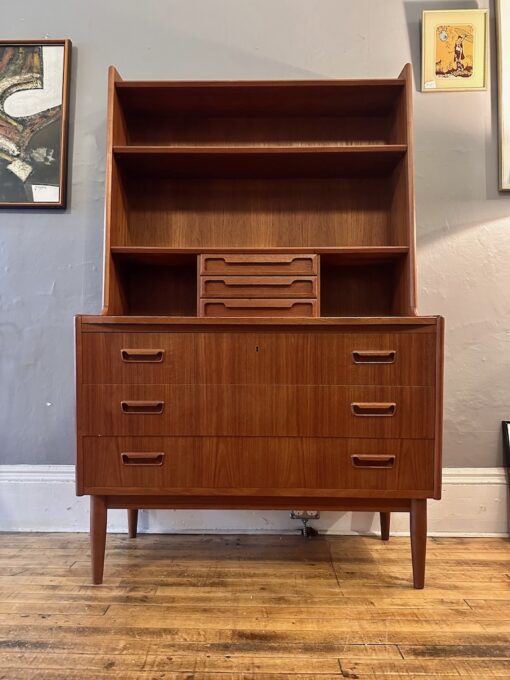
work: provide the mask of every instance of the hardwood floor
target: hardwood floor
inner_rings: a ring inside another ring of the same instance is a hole
[[[289,536],[171,536],[143,535],[132,541],[126,536],[108,536],[104,586],[90,586],[88,535],[65,534],[1,534],[0,539],[0,680],[206,680],[280,680],[291,676],[298,680],[344,678],[357,679],[510,678],[510,542],[503,539],[429,539],[425,591],[412,589],[408,538],[392,538],[387,543],[375,537],[304,538]]]

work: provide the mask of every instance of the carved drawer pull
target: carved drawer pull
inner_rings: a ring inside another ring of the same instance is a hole
[[[165,350],[159,349],[121,349],[121,360],[127,363],[160,363],[164,360]]]
[[[360,455],[351,455],[352,466],[359,468],[372,468],[386,469],[393,468],[395,464],[395,455],[370,455],[360,454]]]
[[[216,258],[228,264],[243,265],[251,266],[256,265],[279,265],[290,264],[297,259],[310,259],[308,258],[297,258],[294,256],[283,256],[276,258],[258,258],[254,257],[249,259],[241,258],[234,256],[225,256],[227,257]]]
[[[163,413],[164,407],[164,401],[121,401],[121,409],[124,414],[153,414],[159,415]]]
[[[162,466],[165,456],[165,454],[161,452],[123,452],[121,455],[121,461],[123,465],[138,466]]]
[[[395,362],[396,358],[396,351],[391,350],[389,351],[353,351],[352,354],[354,363],[359,364],[391,364]]]
[[[396,411],[396,403],[352,403],[351,408],[353,415],[363,417],[371,416],[382,417],[390,417],[395,415]]]

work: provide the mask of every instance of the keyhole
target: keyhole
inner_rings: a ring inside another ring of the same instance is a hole
[[[260,351],[259,348],[258,344],[255,348],[255,351],[258,352]]]

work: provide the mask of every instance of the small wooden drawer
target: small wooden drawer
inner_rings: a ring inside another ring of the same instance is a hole
[[[201,298],[317,298],[317,276],[306,277],[298,276],[237,276],[215,277],[200,276],[199,293]]]
[[[140,383],[144,384],[159,383],[185,384],[193,382],[195,373],[194,352],[195,333],[128,333],[107,332],[103,333],[81,333],[81,364],[78,368],[82,384],[125,384]]]
[[[202,254],[199,258],[199,274],[204,275],[253,275],[257,276],[272,275],[316,275],[318,271],[318,256],[313,254]]]
[[[302,495],[318,490],[326,494],[351,497],[369,492],[374,497],[392,492],[404,497],[432,495],[434,475],[434,441],[426,440],[305,438],[277,437],[82,437],[84,493],[126,493],[209,494],[215,491],[227,495],[261,494],[283,496],[285,490]]]
[[[230,299],[226,300],[210,299],[201,299],[199,313],[200,317],[307,317],[318,317],[318,301],[314,299],[290,299],[267,299],[263,300],[251,299]]]

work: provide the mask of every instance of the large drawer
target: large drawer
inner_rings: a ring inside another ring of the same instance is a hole
[[[291,332],[223,333],[197,333],[196,340],[196,354],[197,382],[208,384],[293,384],[398,385],[434,385],[436,366],[436,335],[432,333],[410,333],[406,332],[376,333]]]
[[[195,354],[194,349],[195,333],[147,333],[143,332],[123,333],[81,333],[82,348],[81,357],[81,379],[83,383],[101,384],[106,383],[158,383],[189,384],[195,381]]]
[[[317,298],[317,276],[201,276],[199,282],[199,294],[201,298],[307,298]]]
[[[221,385],[83,385],[79,423],[80,433],[98,435],[122,435],[285,436],[420,438],[434,438],[434,388],[420,387],[253,385]]]
[[[374,492],[402,491],[431,493],[433,488],[434,454],[433,442],[420,440],[330,439],[283,438],[145,437],[83,437],[83,481],[85,493],[173,493],[200,494],[212,489],[241,494],[267,494],[287,489],[306,495],[306,491],[317,489],[332,490],[335,495],[352,495]]]
[[[314,275],[318,273],[318,256],[313,254],[201,254],[199,258],[199,275],[253,275],[257,276],[276,275]]]
[[[301,318],[318,316],[318,303],[316,299],[218,299],[200,299],[199,313],[200,317],[254,317]]]
[[[118,333],[104,332],[81,334],[81,382],[85,384],[262,384],[435,385],[436,357],[436,335],[432,333],[386,332],[341,333],[335,332],[210,332],[192,333],[172,332],[161,333],[147,332]]]

